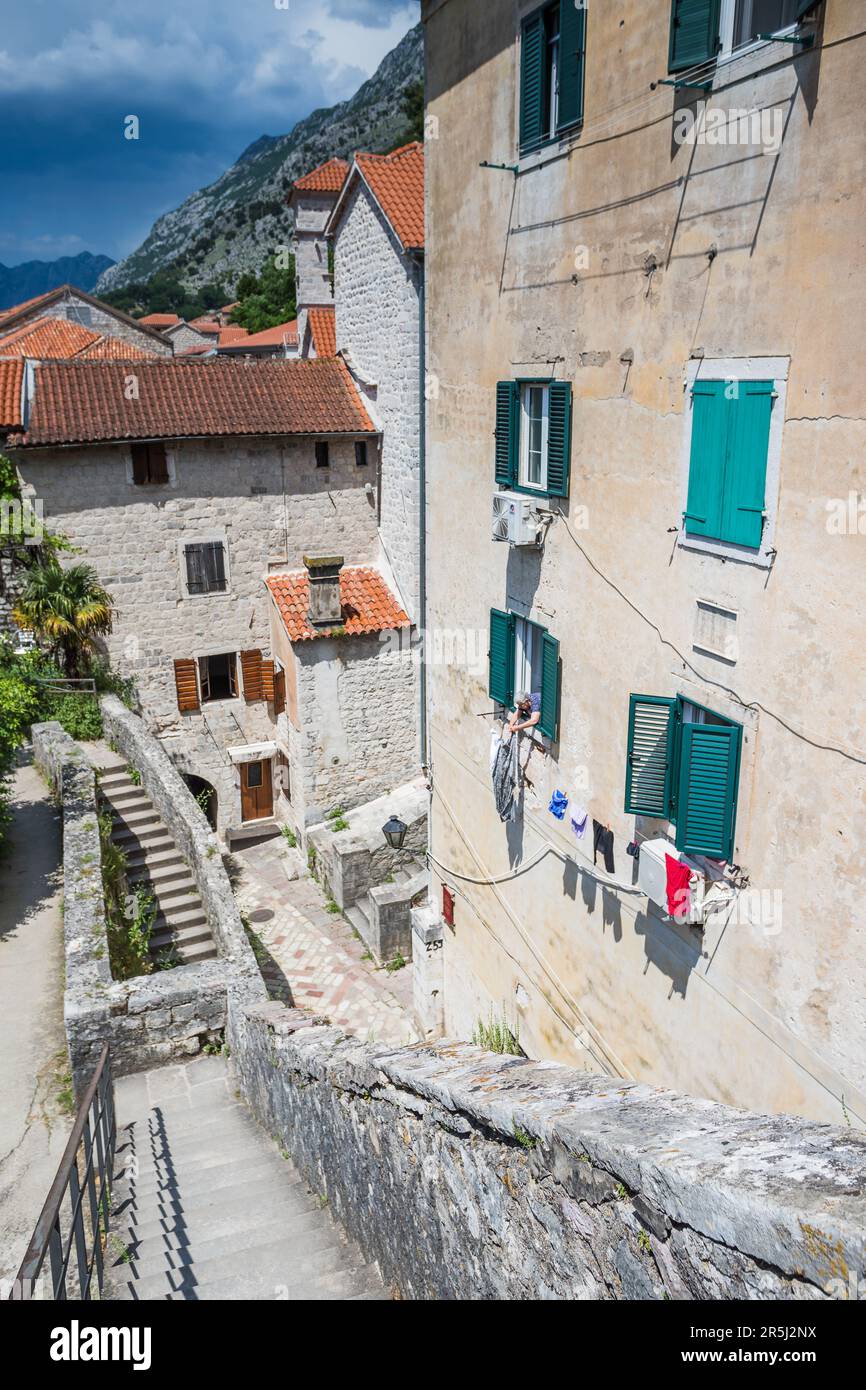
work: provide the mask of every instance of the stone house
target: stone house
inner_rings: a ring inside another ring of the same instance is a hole
[[[38,324],[43,329],[43,320],[64,320],[82,330],[89,330],[94,336],[89,345],[81,334],[73,341],[47,344],[55,350],[42,353],[37,349],[45,346],[45,342],[30,344],[25,355],[34,359],[43,356],[70,356],[101,339],[120,340],[131,350],[129,356],[171,356],[172,347],[157,329],[132,318],[121,311],[89,294],[70,285],[65,285],[23,303],[0,312],[0,336],[5,341]],[[117,356],[116,351],[107,350],[103,352],[89,351],[88,356]],[[5,355],[0,346],[0,355]]]
[[[429,665],[433,873],[446,1034],[468,1037],[479,1020],[504,1016],[526,1052],[766,1111],[794,1111],[837,1123],[846,1112],[866,1121],[864,796],[863,520],[856,488],[863,441],[864,348],[848,306],[863,294],[864,146],[858,139],[866,83],[856,41],[863,14],[856,0],[769,0],[759,8],[692,0],[629,0],[586,7],[526,0],[423,0],[427,61],[427,351],[432,390],[427,412],[429,628],[486,635],[482,658]],[[501,822],[490,779],[491,728],[521,690],[536,696],[538,721],[521,746],[527,766],[518,818]]]
[[[114,669],[137,680],[142,713],[194,790],[209,791],[213,822],[227,839],[260,832],[284,820],[304,826],[318,797],[354,804],[367,798],[362,768],[371,788],[406,779],[416,764],[411,664],[374,647],[381,629],[408,621],[381,570],[375,477],[362,459],[376,449],[377,431],[343,361],[333,358],[310,361],[238,361],[52,364],[36,365],[29,376],[23,417],[28,424],[8,441],[27,493],[42,499],[47,523],[65,532],[93,565],[118,604],[108,650]],[[333,631],[310,638],[299,658],[283,632],[274,643],[270,578],[286,573],[289,584],[309,552],[346,556],[348,577],[361,572],[366,590],[348,589],[342,639]],[[4,387],[5,414],[15,417],[15,380]],[[289,728],[283,714],[286,698],[306,722]],[[286,768],[291,766],[301,799],[295,809]],[[335,749],[342,738],[345,776]],[[311,767],[305,768],[301,749],[310,749]]]

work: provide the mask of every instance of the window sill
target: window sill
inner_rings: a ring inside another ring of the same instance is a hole
[[[757,550],[730,542],[689,535],[681,529],[677,542],[678,548],[714,556],[723,560],[746,564],[765,569],[771,568],[775,557],[775,550],[762,548]]]
[[[569,154],[583,134],[583,120],[580,123],[557,135],[531,150],[520,152],[518,156],[518,175],[521,175]]]

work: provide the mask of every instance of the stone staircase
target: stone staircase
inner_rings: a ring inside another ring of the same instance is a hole
[[[217,952],[196,884],[173,839],[144,790],[132,777],[126,765],[118,764],[100,769],[99,793],[113,820],[112,840],[126,854],[128,886],[131,892],[141,885],[156,899],[157,911],[152,933],[150,954],[156,962],[167,953],[184,964],[216,958]]]
[[[425,863],[419,859],[406,866],[399,866],[393,873],[388,884],[373,885],[371,890],[343,909],[343,914],[371,951],[379,965],[391,959],[399,948],[405,956],[411,954],[409,915],[408,905],[399,915],[405,917],[405,931],[383,929],[383,899],[401,899],[408,903],[409,895],[427,887],[427,875]]]
[[[121,1300],[383,1300],[389,1297],[374,1266],[367,1265],[357,1249],[334,1223],[323,1199],[309,1191],[293,1166],[231,1092],[225,1059],[213,1056],[116,1080],[118,1138],[103,1298]]]

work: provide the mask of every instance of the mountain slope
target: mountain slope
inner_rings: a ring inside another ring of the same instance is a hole
[[[5,309],[65,284],[70,283],[86,291],[92,290],[100,276],[114,264],[109,257],[85,252],[73,257],[63,257],[51,262],[32,260],[11,268],[0,264],[0,310]]]
[[[423,79],[423,37],[420,23],[386,56],[376,73],[347,102],[313,112],[285,136],[257,138],[215,183],[193,194],[178,208],[159,218],[141,247],[99,276],[98,294],[148,280],[154,272],[172,266],[186,285],[194,289],[211,282],[221,282],[231,293],[239,275],[246,271],[259,272],[267,259],[289,241],[293,221],[284,201],[293,180],[333,155],[349,156],[356,149],[386,150],[400,137],[407,123],[402,108],[407,88]]]

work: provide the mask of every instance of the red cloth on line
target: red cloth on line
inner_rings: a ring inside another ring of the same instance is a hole
[[[682,863],[666,853],[666,879],[668,910],[670,915],[679,918],[685,918],[689,915],[690,907],[690,894],[689,887],[691,872],[689,866]]]

